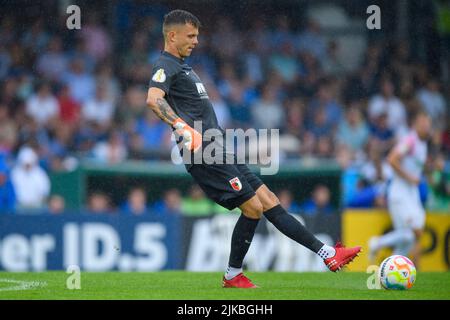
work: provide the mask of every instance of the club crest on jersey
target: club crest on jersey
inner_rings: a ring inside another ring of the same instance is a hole
[[[236,177],[230,180],[229,181],[229,182],[234,190],[239,191],[242,189],[242,185],[238,177]]]
[[[164,69],[160,68],[162,69],[157,70],[155,74],[153,75],[152,80],[155,82],[161,83],[165,82],[166,78],[165,72]]]

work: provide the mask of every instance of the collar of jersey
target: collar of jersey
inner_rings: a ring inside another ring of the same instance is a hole
[[[172,59],[173,59],[182,64],[186,63],[185,62],[182,58],[179,58],[170,53],[166,51],[163,51],[162,54],[163,55]]]

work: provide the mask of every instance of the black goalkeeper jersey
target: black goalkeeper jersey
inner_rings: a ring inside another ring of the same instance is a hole
[[[159,88],[165,92],[165,98],[176,114],[195,130],[194,121],[201,121],[202,129],[202,136],[209,129],[214,129],[219,130],[222,136],[225,137],[225,131],[219,126],[215,112],[211,103],[204,85],[194,70],[181,59],[165,51],[164,50],[153,66],[152,75],[149,86]],[[202,145],[203,151],[208,144],[214,143],[216,149],[215,153],[220,152],[225,157],[225,149],[223,143],[219,141],[215,141],[214,137],[211,139],[204,139]],[[186,164],[186,167],[189,171],[194,160],[193,153],[191,155],[191,164]],[[180,148],[181,156],[184,150]],[[181,142],[179,136],[177,142]]]
[[[194,121],[202,121],[202,131],[213,128],[223,131],[218,124],[218,121],[204,85],[194,70],[181,59],[165,51],[164,50],[159,58],[153,66],[152,75],[149,86],[158,88],[164,91],[166,95],[165,98],[176,114],[194,129]]]

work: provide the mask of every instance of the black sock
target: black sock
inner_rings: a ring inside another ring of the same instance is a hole
[[[318,252],[323,245],[323,243],[319,240],[296,219],[292,215],[288,214],[284,208],[280,205],[278,205],[264,212],[265,217],[280,231],[285,235],[295,241],[311,250],[316,253]]]
[[[243,263],[244,258],[249,248],[255,232],[256,227],[260,219],[252,219],[247,217],[243,214],[241,214],[234,228],[232,236],[231,245],[231,249],[229,261],[229,266],[235,268],[241,268]]]

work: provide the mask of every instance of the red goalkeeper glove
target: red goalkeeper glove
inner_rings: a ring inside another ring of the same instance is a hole
[[[201,148],[202,144],[202,138],[201,134],[188,125],[187,123],[180,118],[177,118],[172,124],[172,128],[176,129],[177,133],[183,136],[183,142],[187,149],[191,151],[195,152]]]

